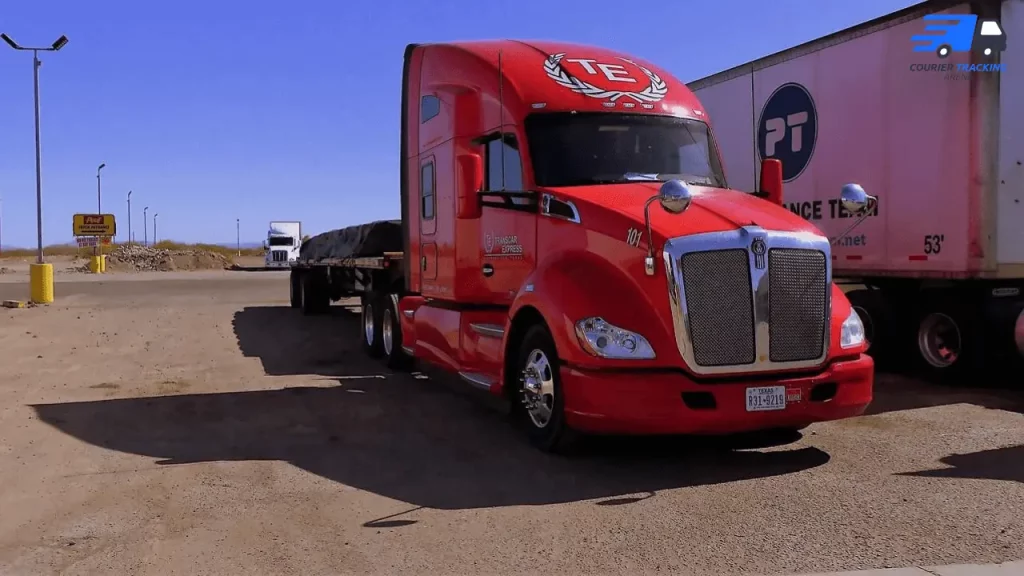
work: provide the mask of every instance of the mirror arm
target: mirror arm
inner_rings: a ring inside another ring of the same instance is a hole
[[[841,240],[845,238],[868,217],[877,205],[878,200],[877,197],[868,195],[868,201],[861,210],[863,212],[856,221],[841,234],[834,239],[830,241],[830,245],[834,245]]]
[[[647,239],[647,255],[645,258],[645,274],[648,276],[654,276],[655,272],[654,256],[653,245],[652,228],[649,210],[651,204],[660,198],[659,194],[651,197],[645,202],[644,209],[644,214]]]

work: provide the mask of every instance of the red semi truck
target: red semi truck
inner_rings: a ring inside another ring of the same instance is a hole
[[[596,47],[550,42],[483,41],[409,46],[405,54],[401,124],[401,220],[369,223],[324,233],[305,241],[291,274],[291,303],[309,314],[324,312],[333,300],[359,294],[362,305],[360,336],[368,353],[397,368],[416,360],[458,374],[467,383],[508,399],[536,447],[557,452],[581,433],[712,434],[771,429],[800,429],[812,423],[860,415],[872,399],[874,361],[866,354],[862,323],[833,281],[830,242],[814,225],[781,206],[781,164],[766,160],[760,189],[751,195],[729,189],[703,106],[685,85],[648,62]],[[846,210],[869,211],[873,199],[855,184],[835,192]]]
[[[983,371],[1019,382],[1024,380],[1019,365],[1024,352],[1024,86],[1024,3],[1019,0],[984,0],[972,3],[933,0],[688,84],[705,105],[733,188],[755,191],[759,158],[781,159],[786,190],[784,205],[832,237],[844,231],[852,220],[829,192],[854,177],[880,200],[855,233],[836,243],[832,255],[836,279],[865,287],[846,293],[865,324],[871,356],[900,368],[916,366],[935,379],[982,380]]]

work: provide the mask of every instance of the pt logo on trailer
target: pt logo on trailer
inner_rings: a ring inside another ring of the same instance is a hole
[[[776,89],[767,99],[760,115],[757,138],[760,159],[775,158],[782,162],[783,182],[793,181],[802,173],[809,163],[815,147],[817,132],[817,118],[815,106],[811,95],[805,87],[796,83],[786,83]]]

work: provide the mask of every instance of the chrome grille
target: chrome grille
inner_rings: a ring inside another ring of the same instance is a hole
[[[275,262],[283,262],[287,261],[288,251],[278,250],[271,251],[272,261]]]
[[[816,250],[775,248],[768,252],[769,299],[769,340],[770,358],[772,362],[790,362],[816,359],[822,355],[827,328],[829,284],[824,253]]]
[[[708,375],[741,372],[753,373],[820,366],[827,356],[831,307],[831,249],[827,238],[813,233],[767,231],[755,225],[739,229],[672,238],[666,241],[663,252],[675,338],[680,355],[695,374]]]
[[[694,356],[697,363],[703,366],[720,366],[753,363],[755,355],[755,345],[749,257],[745,249],[692,252],[681,258],[682,275],[689,315],[690,332]]]

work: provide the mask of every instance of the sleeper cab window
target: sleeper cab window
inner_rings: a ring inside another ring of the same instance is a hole
[[[440,110],[440,102],[438,96],[429,95],[421,97],[421,124],[425,123],[439,114]]]
[[[433,162],[429,162],[421,167],[421,181],[420,185],[421,195],[421,218],[424,220],[430,220],[434,218],[435,197],[434,184],[434,167]]]

